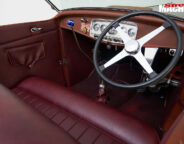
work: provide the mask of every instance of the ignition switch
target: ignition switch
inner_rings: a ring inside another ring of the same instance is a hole
[[[82,29],[83,33],[85,33],[85,35],[88,31],[86,27],[83,27],[83,31]]]
[[[90,26],[90,25],[86,23],[88,23],[88,19],[86,18],[81,18],[81,31],[85,34],[87,34],[89,30]]]

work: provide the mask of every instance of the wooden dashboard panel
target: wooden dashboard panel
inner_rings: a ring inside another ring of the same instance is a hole
[[[83,32],[81,28],[82,22],[81,23],[81,18],[85,18],[89,21],[85,24],[89,26],[90,26],[92,18],[93,19],[115,19],[128,13],[128,12],[115,11],[97,10],[67,10],[69,11],[64,11],[57,15],[55,18],[61,28],[71,30],[71,28],[67,26],[67,21],[70,19],[74,21],[75,25],[72,29],[76,32],[92,39],[89,34],[89,31],[86,33]],[[140,38],[150,32],[157,28],[163,24],[163,20],[160,19],[152,16],[138,16],[125,20],[135,22],[138,26],[138,30],[137,39]],[[170,28],[166,30],[165,30],[158,35],[143,46],[147,47],[151,47],[168,48],[176,48],[177,42],[176,37],[174,32],[175,31]],[[184,34],[184,26],[183,22],[176,20],[175,21],[181,29],[183,34]],[[184,36],[183,39],[184,41]]]

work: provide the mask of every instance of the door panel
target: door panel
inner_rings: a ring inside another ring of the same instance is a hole
[[[26,23],[16,24],[4,26],[0,26],[0,45],[5,44],[9,42],[15,41],[18,40],[32,36],[37,35],[41,33],[49,32],[49,31],[57,29],[57,26],[54,20],[50,20],[48,21],[44,21],[36,22]],[[30,29],[35,27],[37,28],[41,28],[43,29],[39,32],[32,33]]]
[[[61,58],[60,42],[59,31],[56,25],[53,20],[49,20],[51,21],[37,22],[33,23],[19,24],[0,27],[0,83],[1,83],[9,87],[13,87],[15,85],[20,81],[27,77],[36,76],[48,79],[59,83],[65,86],[65,82],[63,74],[63,70],[62,66],[60,62]],[[43,28],[42,30],[34,33],[29,30],[33,27]]]

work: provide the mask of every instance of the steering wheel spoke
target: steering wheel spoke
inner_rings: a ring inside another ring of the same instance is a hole
[[[156,74],[149,63],[148,62],[142,53],[141,50],[137,53],[138,54],[132,55],[142,67],[146,72],[149,76],[150,78],[154,78],[152,77],[156,76]]]
[[[101,71],[102,71],[115,63],[128,56],[129,55],[124,49],[115,56],[107,62],[104,64],[100,66],[99,67]]]
[[[167,28],[171,26],[168,22],[165,22],[163,25],[149,33],[141,38],[137,40],[140,46],[141,47],[156,36],[160,33]]]
[[[126,34],[125,30],[123,30],[119,25],[116,29],[118,33],[122,39],[125,45],[129,40],[130,42],[131,39],[127,33]]]

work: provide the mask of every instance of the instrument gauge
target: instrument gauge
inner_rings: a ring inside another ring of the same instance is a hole
[[[114,28],[110,29],[109,34],[114,35],[118,34],[117,33],[117,30],[113,27]]]
[[[127,32],[127,28],[124,26],[122,26],[121,28],[126,34]]]
[[[106,27],[107,26],[103,24],[102,26],[101,24],[101,32],[103,32]]]
[[[132,29],[132,28],[128,30],[128,34],[131,38],[132,37],[136,35],[136,33],[135,29]]]
[[[94,30],[97,31],[100,29],[100,25],[99,24],[95,24],[93,27]]]

